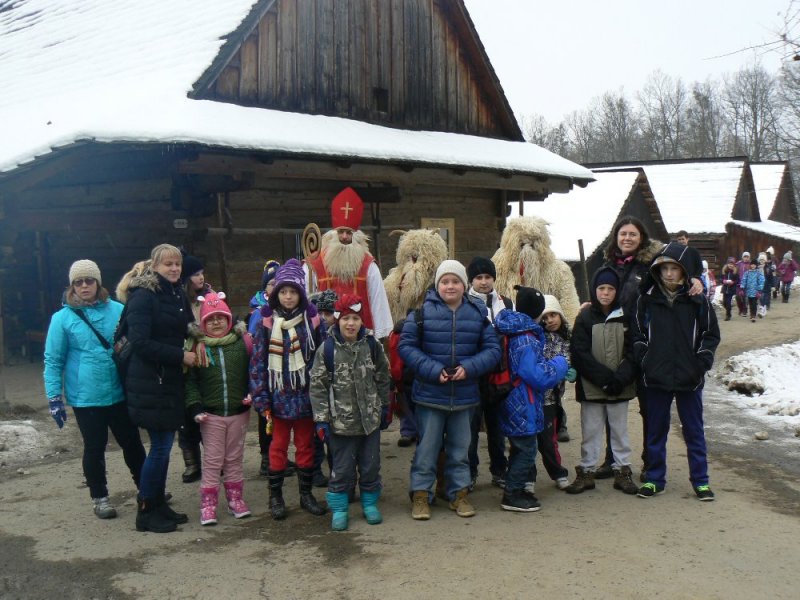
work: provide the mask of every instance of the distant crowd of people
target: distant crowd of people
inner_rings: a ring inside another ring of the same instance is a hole
[[[137,531],[171,532],[190,517],[171,508],[167,476],[176,431],[184,460],[183,482],[199,481],[199,521],[203,526],[217,523],[220,491],[234,519],[252,514],[245,497],[243,461],[251,411],[257,412],[261,475],[267,478],[269,515],[277,521],[288,516],[283,490],[286,479],[296,475],[301,508],[316,516],[331,512],[333,530],[348,529],[350,506],[357,494],[365,520],[371,524],[381,523],[381,433],[399,412],[404,422],[400,446],[416,445],[410,470],[408,491],[414,520],[428,520],[437,495],[461,518],[477,513],[469,497],[478,477],[478,431],[487,431],[492,483],[502,489],[501,509],[519,512],[538,511],[536,454],[554,485],[572,495],[595,489],[597,479],[613,478],[613,488],[645,499],[663,493],[666,486],[666,447],[672,401],[676,402],[687,448],[692,489],[700,500],[711,500],[703,423],[702,389],[721,337],[712,301],[717,282],[686,239],[665,244],[652,240],[640,220],[626,215],[613,226],[603,266],[591,277],[590,296],[573,323],[568,321],[557,296],[517,284],[513,301],[495,292],[496,270],[491,259],[477,256],[466,266],[450,258],[440,262],[419,305],[393,324],[382,279],[360,228],[362,204],[349,187],[332,201],[332,230],[323,237],[322,252],[306,260],[268,261],[245,320],[235,318],[224,294],[205,281],[202,261],[166,243],[157,246],[120,281],[112,300],[95,261],[82,258],[71,265],[63,306],[52,318],[46,340],[44,378],[50,413],[61,428],[70,405],[83,439],[83,470],[96,516],[103,519],[117,516],[107,488],[105,454],[110,429],[138,490]],[[749,308],[751,320],[765,316],[773,290],[787,303],[798,266],[789,251],[777,265],[768,251],[752,263],[747,251],[738,263],[730,257],[720,273],[725,319],[730,320],[733,297],[742,316]],[[580,407],[581,459],[572,482],[558,450],[559,433],[568,440],[563,405],[566,384],[573,384]],[[637,398],[643,428],[640,481],[634,481],[628,425],[628,402]],[[314,497],[313,487],[327,487],[324,503]],[[146,451],[139,429],[148,433],[149,447]]]

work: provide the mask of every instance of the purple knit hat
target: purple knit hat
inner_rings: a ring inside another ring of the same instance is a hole
[[[278,293],[281,287],[288,285],[296,289],[300,295],[300,302],[299,307],[304,311],[308,306],[308,300],[306,295],[305,280],[305,276],[302,265],[297,259],[290,259],[277,269],[274,280],[276,282],[268,300],[268,304],[273,310],[279,306]]]

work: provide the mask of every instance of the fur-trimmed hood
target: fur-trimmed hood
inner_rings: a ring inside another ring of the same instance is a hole
[[[147,270],[140,275],[131,278],[130,282],[127,289],[128,295],[135,289],[142,288],[155,293],[161,289],[161,282],[157,273],[151,270]]]
[[[634,258],[634,260],[648,266],[652,261],[661,251],[665,245],[664,243],[654,239],[650,239],[646,245],[640,248]],[[607,249],[604,253],[604,259],[607,261],[611,261],[615,260],[616,256],[609,256]]]

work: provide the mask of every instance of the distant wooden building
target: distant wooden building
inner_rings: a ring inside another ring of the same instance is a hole
[[[112,288],[123,272],[162,241],[181,245],[205,261],[208,281],[229,294],[234,311],[242,315],[259,283],[264,260],[300,256],[299,233],[309,221],[328,227],[330,199],[345,186],[354,186],[367,202],[363,229],[373,237],[373,249],[384,271],[393,266],[394,244],[386,234],[389,230],[432,224],[445,229],[453,257],[466,261],[476,254],[491,255],[497,246],[510,200],[541,199],[593,180],[592,172],[525,142],[462,1],[398,0],[249,0],[139,1],[104,10],[101,2],[85,6],[55,0],[32,20],[23,3],[5,7],[0,25],[0,79],[5,83],[0,112],[5,131],[0,154],[0,331],[0,348],[23,348],[25,340],[39,339],[51,313],[58,307],[71,261],[91,257],[102,266],[105,286]]]

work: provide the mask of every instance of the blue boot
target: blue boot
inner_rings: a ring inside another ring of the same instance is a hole
[[[361,502],[364,516],[368,524],[372,525],[382,523],[382,516],[377,506],[377,503],[380,496],[380,490],[367,492],[362,489],[360,493]]]
[[[340,493],[326,492],[326,500],[329,508],[332,512],[332,517],[331,526],[333,531],[343,531],[348,529],[349,512],[348,514],[349,507],[348,494],[345,492]]]

